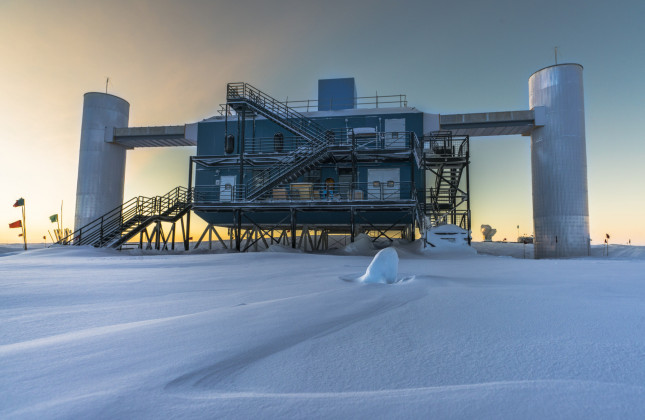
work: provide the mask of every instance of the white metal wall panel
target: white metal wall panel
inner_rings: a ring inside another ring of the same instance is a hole
[[[398,119],[385,119],[384,124],[384,130],[386,134],[385,140],[386,144],[386,147],[399,147],[404,148],[406,138],[405,133],[406,129],[405,118]]]
[[[368,171],[368,190],[367,188],[368,199],[381,201],[390,199],[392,200],[396,200],[400,199],[400,168],[385,168],[381,169],[371,168]]]
[[[122,146],[105,141],[107,132],[111,133],[114,127],[127,127],[129,116],[129,103],[121,98],[108,94],[92,92],[84,95],[76,200],[75,225],[76,230],[122,204],[124,184],[126,149]]]
[[[236,176],[221,176],[220,181],[220,202],[229,202],[233,201],[234,194],[236,182]]]
[[[586,158],[584,100],[582,66],[575,64],[563,64],[545,68],[533,74],[529,79],[529,103],[531,109],[543,106],[545,114],[545,123],[543,127],[536,127],[531,136],[531,149],[533,196],[533,210],[536,258],[550,258],[583,256],[588,254],[589,246],[589,223]]]

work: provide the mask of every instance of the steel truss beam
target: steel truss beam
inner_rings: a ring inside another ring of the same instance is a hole
[[[356,212],[356,216],[363,220],[369,226],[380,233],[375,237],[371,240],[374,242],[382,236],[387,239],[391,242],[394,240],[388,236],[387,232],[391,231],[393,227],[397,226],[402,220],[410,215],[414,211],[412,210],[405,214],[404,214],[397,220],[388,227],[384,229],[382,229],[374,225],[362,216],[360,212]],[[411,217],[414,217],[413,213]]]
[[[288,215],[278,222],[274,224],[268,228],[263,228],[251,218],[247,213],[242,216],[254,226],[254,230],[256,234],[256,239],[251,243],[246,246],[242,251],[247,251],[251,246],[256,245],[260,238],[268,249],[269,245],[267,243],[264,235],[266,234],[270,239],[270,244],[272,245],[274,240],[273,235],[273,231],[278,227],[284,223],[291,217]],[[276,242],[279,244],[279,240],[282,238],[282,234]]]
[[[220,243],[223,245],[224,249],[228,249],[226,245],[217,231],[215,225],[211,224],[208,224],[193,249],[197,249],[202,242],[206,234],[208,233],[208,238],[209,250],[213,249],[212,248],[212,238],[213,232]]]

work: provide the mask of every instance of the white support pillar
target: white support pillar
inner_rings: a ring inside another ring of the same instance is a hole
[[[77,186],[75,221],[74,231],[109,211],[123,204],[126,149],[119,145],[108,142],[114,128],[128,127],[129,103],[121,98],[108,94],[92,92],[84,94],[83,114],[82,121]]]
[[[541,69],[529,77],[529,108],[544,107],[544,126],[535,128],[531,135],[531,145],[533,213],[535,241],[535,258],[562,258],[588,255],[589,239],[589,223],[583,80],[582,76],[583,68],[578,64],[561,64]]]

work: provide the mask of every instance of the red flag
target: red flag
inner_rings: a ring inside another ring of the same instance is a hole
[[[9,224],[9,228],[20,228],[22,227],[22,223],[21,220],[19,220],[15,222]]]

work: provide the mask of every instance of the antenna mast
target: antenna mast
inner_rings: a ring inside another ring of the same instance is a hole
[[[108,89],[109,77],[106,78],[105,93],[107,94]]]
[[[554,47],[555,59],[555,63],[557,66],[558,60],[557,60],[558,58],[558,47],[556,47],[558,46]]]

